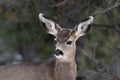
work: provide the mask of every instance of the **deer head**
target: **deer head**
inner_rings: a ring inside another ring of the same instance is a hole
[[[57,59],[61,61],[65,61],[70,62],[68,61],[74,60],[76,48],[76,44],[75,44],[77,39],[82,36],[86,34],[86,32],[88,32],[90,28],[89,24],[90,25],[93,21],[93,17],[91,16],[90,16],[86,19],[82,21],[72,29],[64,28],[60,27],[58,24],[44,16],[41,12],[39,15],[39,18],[47,32],[52,35],[56,37],[55,38],[54,40],[58,43],[56,43],[56,48],[54,54],[54,55],[56,58]]]

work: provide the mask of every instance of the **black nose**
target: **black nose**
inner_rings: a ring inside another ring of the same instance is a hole
[[[62,51],[57,49],[58,50],[55,50],[54,54],[58,56],[61,55],[63,55],[63,52]]]

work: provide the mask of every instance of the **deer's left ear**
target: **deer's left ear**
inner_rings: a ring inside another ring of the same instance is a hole
[[[39,18],[42,23],[44,28],[46,29],[47,33],[48,33],[55,36],[56,38],[56,36],[58,32],[58,31],[62,29],[58,24],[44,16],[41,12],[39,15]]]
[[[90,26],[93,21],[93,16],[89,16],[89,17],[79,23],[74,29],[74,31],[73,29],[74,35],[76,36],[75,39],[76,37],[76,41],[80,36],[86,35],[84,34],[90,30],[90,28],[89,24]]]

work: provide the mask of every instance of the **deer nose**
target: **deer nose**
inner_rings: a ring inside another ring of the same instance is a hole
[[[60,50],[58,49],[54,51],[54,54],[58,56],[61,55],[63,55],[63,52]]]

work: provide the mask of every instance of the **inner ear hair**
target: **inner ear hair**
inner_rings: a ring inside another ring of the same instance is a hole
[[[90,32],[91,26],[92,24],[89,24],[85,32],[86,34],[89,30]]]
[[[46,25],[45,23],[41,22],[42,26],[42,28],[46,30],[46,31],[50,31],[49,30]]]
[[[55,22],[55,27],[58,31],[58,32],[63,29]]]

